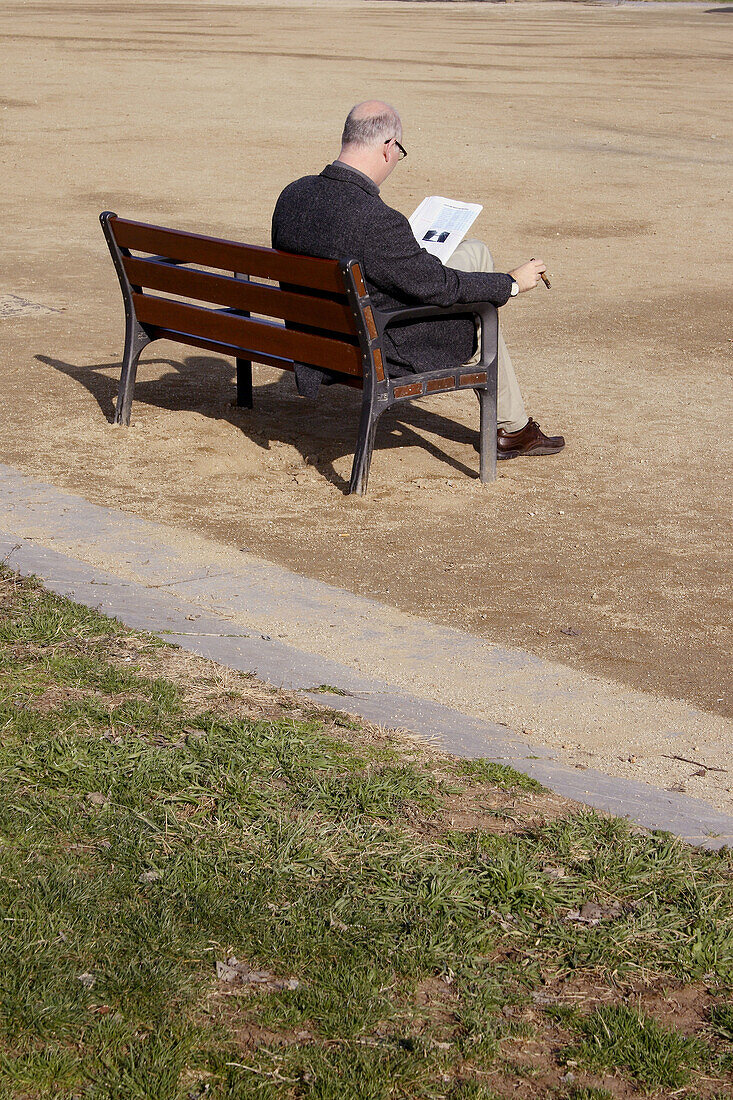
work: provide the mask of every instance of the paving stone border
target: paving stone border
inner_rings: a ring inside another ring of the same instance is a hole
[[[113,616],[131,628],[159,633],[183,649],[240,671],[251,672],[270,684],[307,693],[326,683],[347,694],[311,695],[331,707],[392,728],[405,728],[457,755],[469,758],[484,757],[510,765],[565,796],[652,829],[667,830],[691,844],[713,849],[733,845],[733,817],[719,812],[702,801],[629,780],[611,777],[592,769],[580,770],[561,764],[552,750],[534,745],[507,728],[418,697],[385,682],[370,679],[337,662],[304,651],[266,635],[240,630],[229,621],[201,611],[181,598],[122,578],[8,532],[0,534],[0,559],[23,575],[35,575],[52,591]]]

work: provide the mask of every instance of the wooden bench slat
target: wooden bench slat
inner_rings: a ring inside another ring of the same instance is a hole
[[[253,344],[266,353],[353,375],[362,375],[361,351],[352,344],[336,339],[286,329],[275,323],[240,317],[163,298],[133,293],[132,300],[136,316],[141,323],[172,330],[176,330],[242,348]]]
[[[199,337],[169,329],[156,327],[153,331],[155,339],[166,339],[218,353],[224,355],[247,359],[251,362],[269,365],[282,370],[293,371],[294,365],[292,360],[228,344]],[[358,390],[363,388],[363,378],[352,375],[345,375],[338,383]]]
[[[277,287],[251,283],[226,275],[216,275],[171,265],[159,260],[145,260],[133,257],[122,257],[123,266],[132,285],[176,294],[220,305],[261,314],[349,335],[354,333],[354,318],[345,300],[341,302],[281,290]]]
[[[109,223],[118,246],[143,252],[159,254],[171,259],[271,279],[309,288],[344,294],[344,285],[338,261],[302,256],[181,231],[177,231],[115,217]]]

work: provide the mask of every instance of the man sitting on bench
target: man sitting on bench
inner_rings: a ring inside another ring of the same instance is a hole
[[[353,107],[346,120],[339,157],[319,175],[303,177],[286,187],[277,201],[272,222],[272,245],[279,250],[334,259],[356,259],[361,265],[374,306],[386,310],[415,305],[447,306],[484,300],[501,307],[512,297],[536,287],[546,266],[535,258],[506,274],[494,272],[490,250],[480,241],[468,240],[459,245],[446,265],[419,246],[406,217],[380,200],[379,188],[406,153],[401,143],[402,129],[398,113],[386,103],[372,100]],[[477,345],[474,321],[460,317],[407,323],[390,327],[383,338],[390,376],[461,366],[471,358]],[[547,437],[527,414],[508,351],[500,331],[498,351],[498,459],[553,454],[564,448],[563,436]],[[298,365],[296,375],[300,393],[314,397],[324,372]]]

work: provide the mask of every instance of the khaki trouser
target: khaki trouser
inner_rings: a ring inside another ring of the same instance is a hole
[[[528,419],[521,392],[506,344],[499,328],[498,343],[497,423],[499,427],[508,432],[521,430],[527,423]],[[487,246],[477,239],[471,239],[461,242],[445,265],[458,270],[473,272],[494,272],[493,259]]]

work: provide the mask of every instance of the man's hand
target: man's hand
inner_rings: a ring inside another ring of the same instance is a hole
[[[532,259],[513,271],[508,273],[511,277],[518,284],[520,293],[526,291],[533,289],[538,285],[542,273],[546,271],[546,265],[540,260],[536,259]]]

